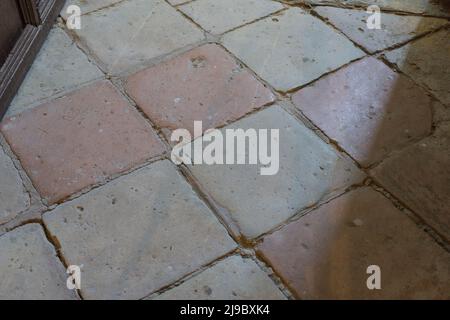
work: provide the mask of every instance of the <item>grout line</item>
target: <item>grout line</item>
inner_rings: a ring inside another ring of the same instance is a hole
[[[56,236],[52,235],[50,231],[47,227],[42,218],[36,223],[39,223],[43,229],[45,236],[47,240],[53,247],[55,251],[57,257],[64,267],[66,271],[70,264],[64,256],[62,252],[60,243]],[[84,300],[84,298],[81,292],[81,290],[77,289],[75,290],[76,294],[79,298],[80,300]]]
[[[301,209],[298,213],[286,220],[285,224],[281,224],[273,229],[257,238],[256,242],[250,243],[238,241],[238,248],[192,272],[171,284],[162,288],[145,297],[149,297],[163,292],[181,284],[198,274],[228,257],[236,254],[249,251],[248,247],[257,250],[258,241],[262,240],[267,235],[277,231],[287,224],[297,220],[316,209],[313,207],[311,208]],[[254,71],[242,62],[224,47],[219,40],[215,40],[218,36],[211,35],[202,29],[205,33],[206,39],[193,45],[198,46],[208,43],[215,43],[225,49],[236,61],[242,65],[262,83],[266,85],[275,95],[275,100],[266,106],[253,110],[240,118],[233,120],[229,123],[222,125],[224,126],[237,121],[260,111],[265,107],[269,107],[275,104],[286,102],[286,97],[291,105],[283,108],[289,110],[293,108],[297,111],[300,110],[294,106],[290,99],[290,93],[298,90],[313,83],[330,74],[338,71],[348,65],[354,62],[353,61],[316,79],[309,83],[286,93],[282,93],[277,91],[273,88],[265,81],[260,78]],[[88,48],[82,48],[83,45],[80,46],[81,39],[63,27],[62,29],[73,39],[76,45],[88,58],[91,61],[104,73],[107,80],[111,82],[116,89],[118,89],[122,96],[127,99],[131,106],[137,110],[152,127],[156,132],[159,138],[166,148],[166,149],[170,150],[170,145],[167,141],[160,128],[159,128],[152,122],[132,99],[128,95],[123,88],[123,74],[116,77],[110,75],[99,66],[99,62],[95,56]],[[185,178],[187,182],[199,196],[206,205],[211,208],[215,208],[215,205],[210,203],[208,194],[203,192],[202,188],[197,188],[193,182],[187,177],[191,174],[189,168],[181,167],[177,169]],[[371,188],[377,187],[385,190],[377,184],[378,183],[369,176],[368,180],[361,185],[357,185],[351,186],[344,191],[325,200],[319,200],[315,207],[317,208],[353,190],[368,184],[373,187]],[[124,172],[120,173],[115,177],[98,186],[92,186],[82,194],[78,195],[78,197],[82,195],[106,184],[120,177],[128,174],[150,164],[166,158],[162,157],[157,159],[151,159],[140,165],[131,169],[129,172]],[[155,58],[150,59],[147,61],[148,65],[153,64],[153,65],[172,58],[185,52],[193,48],[190,46],[183,47],[185,48],[175,50],[171,53],[165,54]],[[40,223],[43,227],[48,239],[57,250],[58,256],[64,265],[66,265],[65,259],[61,254],[58,247],[58,243],[52,241],[53,237],[46,227],[41,218],[39,219],[32,219],[25,222],[17,227],[27,223],[36,222]],[[317,130],[330,140],[325,142],[334,147],[339,154],[343,153],[357,164],[358,163],[337,145],[334,145],[333,140],[330,139],[316,126],[311,121],[311,125],[315,127],[316,129],[307,126],[317,134]],[[270,266],[262,256],[256,252],[249,250],[253,253],[248,254],[261,266]],[[226,221],[222,221],[222,217],[220,213],[215,212],[215,210],[212,210],[222,225],[226,227],[230,234],[233,232],[227,225]],[[303,8],[312,8],[304,4],[302,5],[295,5],[279,1],[288,7],[280,10],[280,12],[286,10],[290,7],[295,6],[299,6]],[[397,201],[401,204],[402,203],[389,193],[390,202]],[[250,24],[269,17],[276,13],[274,13],[257,20],[247,23]],[[300,116],[295,116],[295,118],[305,124],[303,119],[304,115]],[[275,269],[272,273],[283,282],[283,278],[279,276]],[[424,220],[413,211],[408,209],[414,216]],[[399,47],[404,45],[409,42],[416,41],[419,37],[418,37],[400,45]],[[433,235],[429,235],[437,241],[440,246],[446,248],[444,244],[438,242]],[[177,9],[177,11],[182,12],[174,5],[172,5],[166,1],[168,4]],[[40,215],[53,209],[49,207]],[[389,48],[379,52],[384,52],[393,49]],[[436,31],[436,30],[422,36],[424,37]],[[370,57],[380,53],[369,54]],[[71,201],[77,198],[77,197],[66,200]],[[429,227],[425,223],[423,229]],[[235,30],[245,25],[232,29]],[[105,7],[98,10],[102,10],[108,7]],[[196,25],[197,25],[194,21],[190,21]],[[421,226],[415,221],[417,226]],[[287,287],[286,283],[282,284]],[[113,5],[123,2],[121,1]],[[323,136],[319,138],[323,140]],[[263,270],[268,274],[267,270]],[[348,39],[353,43],[353,40]],[[337,30],[342,33],[338,28]],[[401,71],[395,70],[400,73]],[[365,49],[363,51],[367,53]],[[363,59],[363,57],[357,60]],[[96,79],[97,82],[100,79]],[[236,239],[240,240],[242,239],[238,238]],[[296,291],[292,290],[290,291],[294,292]]]

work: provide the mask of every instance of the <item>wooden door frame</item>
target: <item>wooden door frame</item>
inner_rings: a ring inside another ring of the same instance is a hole
[[[20,36],[0,70],[0,120],[1,120],[25,77],[43,43],[65,3],[65,0],[18,0],[26,24]]]

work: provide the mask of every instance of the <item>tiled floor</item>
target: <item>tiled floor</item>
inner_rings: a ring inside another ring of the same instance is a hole
[[[427,298],[450,299],[450,9],[444,1],[346,0],[273,1],[269,0],[122,0],[66,1],[82,7],[81,30],[68,30],[62,18],[55,26],[0,126],[0,298],[67,299],[202,299]],[[172,130],[185,127],[193,134],[193,122],[202,120],[206,129],[280,129],[280,170],[275,176],[261,176],[257,165],[174,165],[170,160]],[[381,6],[382,30],[366,29],[366,7],[372,3]],[[67,266],[81,265],[81,290],[66,290]],[[368,290],[366,283],[370,264],[380,266],[382,290]]]

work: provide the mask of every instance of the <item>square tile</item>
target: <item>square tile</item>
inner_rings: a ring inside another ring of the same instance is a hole
[[[122,2],[114,6],[98,11],[93,12],[82,17],[82,29],[75,31],[95,56],[99,58],[108,72],[115,74],[137,66],[151,59],[204,39],[203,32],[163,0],[134,0]],[[106,27],[109,32],[104,32]]]
[[[199,198],[170,162],[167,160],[154,163],[149,166],[117,179],[75,200],[66,203],[44,215],[44,221],[51,233],[61,245],[61,252],[70,264],[83,265],[83,279],[81,293],[86,299],[140,299],[165,286],[234,249],[235,244],[217,218]]]
[[[231,256],[213,266],[174,288],[169,290],[158,296],[154,299],[161,300],[285,300],[285,297],[272,281],[260,268],[253,260],[239,256]]]
[[[371,174],[387,189],[423,218],[430,225],[442,235],[446,238],[450,240],[450,216],[449,212],[450,204],[450,127],[448,123],[439,127],[433,135],[395,154],[383,162],[377,167],[372,170]]]
[[[347,63],[363,56],[364,53],[343,36],[321,21],[299,8],[292,8],[276,16],[264,19],[238,29],[226,34],[222,40],[225,47],[233,53],[260,76],[279,91],[287,91],[306,84],[329,72],[334,70]]]
[[[362,181],[364,176],[352,163],[338,154],[310,130],[301,124],[279,106],[273,106],[225,127],[220,132],[230,129],[279,129],[279,171],[274,175],[260,175],[260,165],[238,164],[191,165],[190,170],[203,188],[236,223],[243,235],[249,238],[254,238],[270,230],[300,211],[332,195],[343,191],[346,187]],[[249,152],[248,143],[246,143],[246,152]]]
[[[363,10],[353,10],[331,7],[318,7],[314,9],[318,14],[328,19],[331,23],[345,34],[352,40],[361,45],[372,53],[378,51],[395,46],[408,41],[416,37],[434,30],[449,23],[444,19],[433,18],[418,16],[410,16],[386,13],[382,12],[380,17],[381,21],[381,29],[369,29],[367,26],[367,21],[370,14]]]
[[[30,198],[25,189],[20,176],[11,159],[6,154],[0,145],[0,224],[6,222],[25,210],[30,206]]]
[[[191,18],[205,30],[214,34],[220,34],[275,12],[283,9],[283,4],[269,0],[223,0],[219,1],[213,0],[197,0],[178,7],[179,9]]]
[[[186,3],[192,1],[190,0],[168,0],[169,3],[174,6]]]
[[[87,57],[72,41],[64,31],[55,26],[51,31],[47,39],[33,64],[7,112],[6,116],[12,116],[39,104],[41,100],[48,98],[86,83],[93,80],[102,78],[104,75],[96,66],[89,61]]]
[[[4,120],[0,128],[39,192],[49,203],[55,203],[91,185],[102,182],[107,177],[127,170],[151,158],[163,153],[164,149],[151,128],[140,114],[131,108],[128,103],[114,88],[109,82],[101,81],[71,93],[64,97],[52,101],[8,119]]]
[[[38,224],[32,223],[17,228],[1,236],[0,237],[0,300],[68,300],[77,299],[76,293],[72,290],[67,289],[66,284],[67,277],[64,266],[58,258],[54,248],[47,240],[42,227]]]
[[[310,86],[302,89],[293,96],[292,100],[305,115],[331,138],[335,141],[362,165],[366,167],[383,159],[391,152],[405,146],[421,137],[427,136],[431,132],[432,118],[432,100],[425,91],[408,78],[393,71],[383,63],[375,58],[369,57],[354,63],[336,72],[321,79]]]
[[[396,64],[400,70],[410,76],[414,80],[427,88],[443,103],[450,107],[450,41],[448,41],[450,37],[450,30],[443,30],[420,39],[400,48],[385,54],[386,58],[391,62]]]
[[[240,117],[253,110],[273,101],[275,96],[245,69],[236,62],[226,51],[214,44],[209,44],[195,49],[175,58],[140,72],[127,79],[126,90],[139,106],[163,131],[170,140],[171,131],[180,128],[186,128],[193,134],[194,121],[203,121],[204,130],[217,127]]]
[[[450,257],[447,252],[433,241],[428,234],[421,230],[402,212],[397,209],[389,200],[379,193],[369,188],[362,188],[351,192],[322,206],[296,221],[267,237],[259,247],[261,253],[294,291],[298,298],[307,299],[449,299],[450,269]],[[381,274],[381,290],[368,290],[367,283],[369,276],[366,269],[373,265],[379,266]]]

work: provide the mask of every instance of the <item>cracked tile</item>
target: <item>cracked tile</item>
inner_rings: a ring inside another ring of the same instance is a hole
[[[137,299],[142,298],[227,253],[235,248],[235,244],[224,228],[169,161],[165,160],[157,162],[130,174],[119,178],[77,199],[64,204],[44,215],[44,221],[50,231],[59,241],[62,253],[70,264],[83,265],[83,284],[81,290],[83,296],[88,299]]]
[[[19,227],[1,236],[0,237],[0,299],[5,300],[48,300],[52,299],[61,300],[68,300],[77,299],[77,296],[73,290],[68,290],[66,286],[66,271],[63,265],[59,260],[53,246],[47,240],[43,230],[40,225],[32,223]]]

